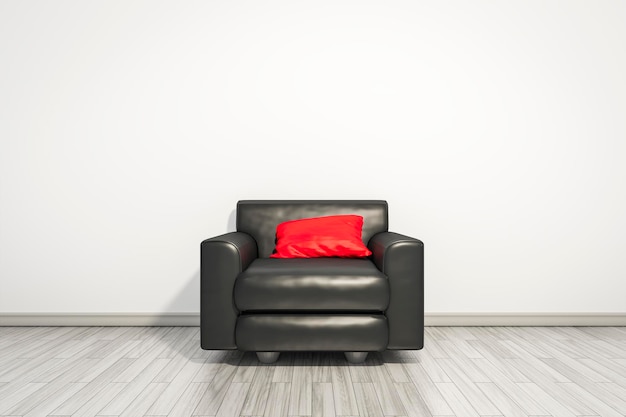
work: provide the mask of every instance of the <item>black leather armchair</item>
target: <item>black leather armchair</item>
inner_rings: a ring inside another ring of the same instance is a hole
[[[205,240],[201,245],[201,345],[203,349],[255,351],[262,362],[274,362],[282,351],[343,351],[350,362],[362,362],[370,351],[397,350],[414,350],[423,348],[424,319],[423,274],[423,244],[420,240],[388,231],[388,206],[386,201],[374,200],[365,201],[271,200],[244,200],[237,203],[236,231]],[[356,259],[332,258],[286,259],[269,258],[274,248],[276,225],[287,220],[337,214],[358,214],[364,217],[362,238],[372,253],[370,258]]]

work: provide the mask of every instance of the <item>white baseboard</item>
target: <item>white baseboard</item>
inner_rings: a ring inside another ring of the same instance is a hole
[[[0,313],[0,326],[200,326],[200,317],[198,313]]]
[[[626,326],[626,313],[568,313],[425,313],[425,325],[428,326]]]
[[[425,326],[626,326],[626,313],[425,313]],[[58,313],[0,313],[0,326],[199,326],[200,318],[198,313]]]

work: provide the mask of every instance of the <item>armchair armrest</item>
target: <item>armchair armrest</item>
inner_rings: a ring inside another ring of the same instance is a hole
[[[390,304],[385,314],[388,320],[389,328],[389,336],[388,349],[421,349],[423,345],[424,321],[424,252],[423,243],[418,239],[391,232],[382,232],[373,236],[368,243],[368,247],[372,252],[372,258],[378,269],[388,277],[390,286]]]
[[[233,232],[205,240],[201,244],[201,268],[200,272],[201,286],[201,301],[200,305],[201,321],[201,345],[203,349],[236,349],[235,338],[235,325],[238,313],[233,301],[233,288],[237,275],[247,268],[252,261],[258,257],[258,250],[256,241],[248,234],[241,232]]]

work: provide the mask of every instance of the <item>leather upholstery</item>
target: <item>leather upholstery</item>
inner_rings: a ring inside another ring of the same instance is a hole
[[[311,259],[276,259],[262,258],[253,261],[247,269],[237,277],[234,290],[234,299],[236,307],[241,311],[307,310],[312,311],[343,311],[382,312],[387,309],[389,302],[389,287],[387,277],[379,271],[370,259],[315,258]]]
[[[339,214],[357,214],[363,216],[364,220],[362,238],[366,245],[374,234],[388,230],[388,207],[386,201],[376,200],[356,200],[334,201],[312,200],[241,200],[237,205],[236,227],[238,231],[250,234],[258,244],[259,257],[266,258],[270,256],[275,246],[275,231],[278,224],[288,220]]]
[[[245,200],[237,204],[237,231],[203,241],[201,245],[201,345],[203,349],[235,349],[257,351],[310,351],[321,350],[359,352],[389,349],[421,349],[423,345],[424,317],[424,250],[422,241],[388,231],[387,206],[386,201],[255,201]],[[352,213],[364,216],[363,241],[373,253],[370,259],[268,259],[274,247],[276,225],[283,221],[299,218]]]
[[[387,318],[383,315],[362,314],[354,315],[282,314],[257,314],[241,316],[237,322],[236,339],[238,349],[246,351],[383,351],[387,345]]]
[[[239,232],[233,232],[206,240],[201,243],[201,303],[200,307],[201,319],[201,345],[203,349],[236,349],[234,330],[236,321],[239,313],[235,308],[232,298],[233,288],[236,278],[257,256],[257,249],[256,242],[249,235]]]
[[[375,265],[389,278],[391,303],[385,314],[389,320],[389,342],[388,349],[421,349],[423,345],[424,307],[424,259],[423,244],[420,240],[392,232],[386,232],[375,235],[370,241],[369,245]]]

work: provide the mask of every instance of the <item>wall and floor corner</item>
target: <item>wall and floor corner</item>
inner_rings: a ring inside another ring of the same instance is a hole
[[[390,226],[424,240],[426,247],[426,312],[431,324],[511,323],[548,324],[626,324],[626,265],[622,260],[626,247],[626,122],[626,3],[619,1],[414,2],[404,1],[241,2],[217,1],[8,1],[0,2],[0,318],[1,324],[194,324],[199,310],[199,241],[233,229],[233,210],[238,199],[387,199],[390,205]]]

